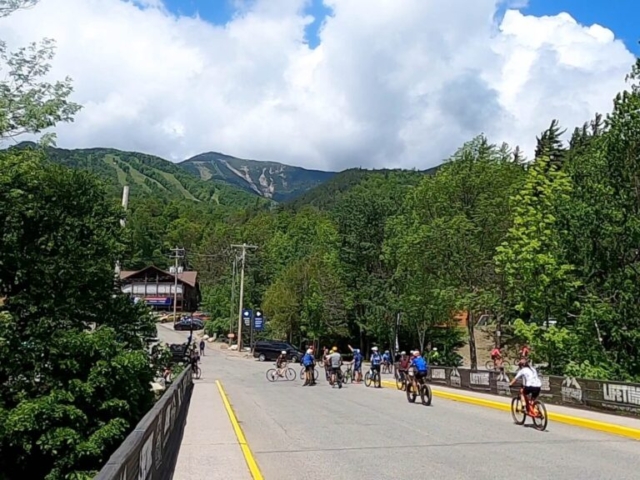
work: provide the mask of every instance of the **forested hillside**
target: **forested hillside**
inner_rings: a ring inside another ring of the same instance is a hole
[[[164,212],[152,212],[148,206],[133,213],[129,225],[138,252],[140,242],[154,243],[157,254],[168,252],[164,247],[174,243],[187,247],[188,265],[199,270],[205,283],[205,308],[213,314],[218,332],[227,333],[230,323],[233,254],[229,245],[245,241],[260,247],[248,255],[245,305],[262,306],[268,316],[268,335],[294,341],[347,342],[367,348],[372,343],[392,345],[397,313],[401,312],[400,342],[407,346],[437,346],[451,362],[457,361],[453,353],[469,336],[455,328],[452,319],[456,312],[468,311],[474,319],[486,312],[498,320],[504,339],[514,346],[529,343],[536,361],[547,364],[548,371],[590,377],[626,379],[640,377],[640,259],[637,246],[640,239],[640,195],[636,186],[640,169],[640,98],[636,76],[632,76],[630,90],[617,96],[611,116],[599,116],[574,130],[566,144],[560,140],[563,130],[555,121],[539,136],[535,159],[525,159],[517,148],[493,144],[481,135],[465,144],[432,175],[398,171],[371,173],[359,170],[345,172],[282,209],[248,208],[223,217],[187,209],[173,212],[171,223]],[[139,263],[158,260],[140,253],[135,259]]]

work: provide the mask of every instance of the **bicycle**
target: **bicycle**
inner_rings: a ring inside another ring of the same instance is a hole
[[[354,377],[353,368],[350,364],[343,374],[343,383],[353,383]]]
[[[305,373],[306,367],[303,366],[300,371],[300,378],[303,380],[305,380]],[[314,381],[317,380],[319,373],[318,374],[318,370],[315,366],[313,370],[314,374]]]
[[[288,367],[283,369],[274,368],[267,370],[266,375],[268,381],[273,382],[280,378],[284,378],[288,381],[294,381],[296,377],[295,369]],[[283,374],[278,374],[278,370],[283,370]]]
[[[201,378],[201,368],[197,365],[193,365],[192,367],[191,365],[192,374],[192,378],[199,379]]]
[[[335,384],[337,384],[339,388],[342,388],[343,380],[343,373],[341,369],[342,368],[338,368],[336,372],[336,380]],[[329,382],[332,387],[334,386],[334,382],[331,381],[331,377],[332,373],[330,373],[330,378]]]
[[[381,386],[381,382],[380,373],[376,371],[373,371],[373,369],[370,369],[365,375],[364,382],[366,387],[370,387],[372,383],[373,383],[375,387],[380,388]]]
[[[519,395],[513,397],[511,403],[511,413],[515,424],[520,425],[524,425],[527,417],[531,417],[535,428],[540,431],[544,431],[548,424],[548,420],[546,407],[544,403],[537,399],[533,401],[531,400],[530,395],[525,395],[526,407],[522,408],[521,396],[524,389],[521,387]],[[517,417],[520,413],[521,418]]]
[[[430,406],[432,401],[432,394],[431,390],[429,386],[426,382],[426,378],[422,378],[418,380],[418,389],[422,404],[426,406]],[[405,381],[406,383],[406,391],[407,399],[409,403],[415,403],[418,393],[414,391],[413,383],[409,376],[412,376],[410,372]]]
[[[402,391],[406,390],[406,373],[403,372],[398,370],[395,374],[395,378],[396,384],[397,389]]]
[[[502,360],[502,364],[500,367],[496,367],[493,360],[488,360],[485,365],[486,370],[493,371],[498,371],[502,370],[506,371],[510,371],[511,367],[511,366],[510,362],[506,360]]]
[[[391,374],[392,372],[392,364],[389,362],[383,362],[381,370],[383,374]]]

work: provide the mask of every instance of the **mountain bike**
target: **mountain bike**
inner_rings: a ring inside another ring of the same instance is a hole
[[[273,382],[279,379],[284,379],[288,381],[293,381],[296,377],[295,369],[288,367],[283,369],[274,368],[267,370],[266,375],[268,381]],[[281,374],[278,374],[278,370],[283,370]]]
[[[190,366],[192,375],[192,378],[196,379],[200,379],[201,377],[201,368],[197,365],[192,365],[194,366]]]
[[[380,388],[381,386],[381,382],[380,373],[371,369],[365,374],[364,382],[366,387],[370,387],[373,384],[375,387]]]
[[[498,371],[503,370],[508,372],[511,371],[511,366],[510,362],[506,360],[502,360],[502,364],[500,367],[496,367],[493,360],[490,360],[486,362],[485,366],[486,370],[493,371]]]
[[[524,408],[523,408],[520,394],[524,392],[522,388],[519,395],[512,398],[511,409],[512,418],[517,425],[524,425],[527,417],[531,417],[533,421],[535,428],[540,431],[544,431],[548,424],[548,419],[546,407],[544,403],[537,399],[532,401],[529,395],[525,395],[526,404]]]
[[[305,368],[304,365],[301,369],[300,374],[300,378],[303,380],[305,380]],[[314,380],[317,380],[318,376],[318,369],[314,367],[313,371],[314,376]]]
[[[396,384],[397,389],[402,391],[406,390],[406,376],[407,378],[406,372],[400,371],[401,370],[396,370],[395,374],[395,378]]]
[[[422,378],[417,381],[418,387],[418,392],[415,391],[411,377],[412,377],[412,373],[408,373],[410,374],[406,378],[406,391],[407,399],[409,403],[414,403],[419,393],[422,404],[426,406],[430,406],[432,401],[432,394],[431,390],[429,386],[426,382],[426,378]]]

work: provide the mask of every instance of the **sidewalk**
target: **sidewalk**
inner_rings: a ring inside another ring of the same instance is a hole
[[[179,480],[251,480],[251,476],[237,438],[217,387],[215,383],[207,383],[196,381],[192,395],[190,407],[187,416],[187,422],[173,478]]]
[[[547,408],[549,420],[613,434],[619,435],[640,440],[640,419],[597,412],[588,410],[566,407],[548,403]],[[473,391],[451,388],[431,383],[430,386],[435,397],[491,408],[510,411],[511,397],[492,395]],[[395,381],[383,379],[383,386],[396,389]]]

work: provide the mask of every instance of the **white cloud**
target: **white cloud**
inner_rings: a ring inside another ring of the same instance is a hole
[[[484,131],[495,142],[507,141],[532,153],[536,137],[555,117],[570,129],[591,118],[596,111],[608,112],[613,95],[621,88],[634,57],[610,31],[600,26],[582,27],[567,14],[537,18],[510,9],[498,25],[494,18],[499,5],[522,6],[520,0],[324,0],[333,11],[320,30],[321,44],[314,51],[305,44],[304,30],[313,19],[304,13],[305,0],[256,0],[225,26],[215,26],[197,18],[175,16],[166,11],[159,0],[44,0],[36,7],[0,20],[0,36],[13,48],[45,36],[55,38],[59,46],[51,76],[61,78],[69,74],[75,81],[74,99],[85,106],[74,123],[57,127],[59,147],[108,146],[151,153],[175,160],[205,151],[215,150],[242,157],[279,161],[309,167],[338,169],[350,166],[428,167],[438,163],[473,136]]]

